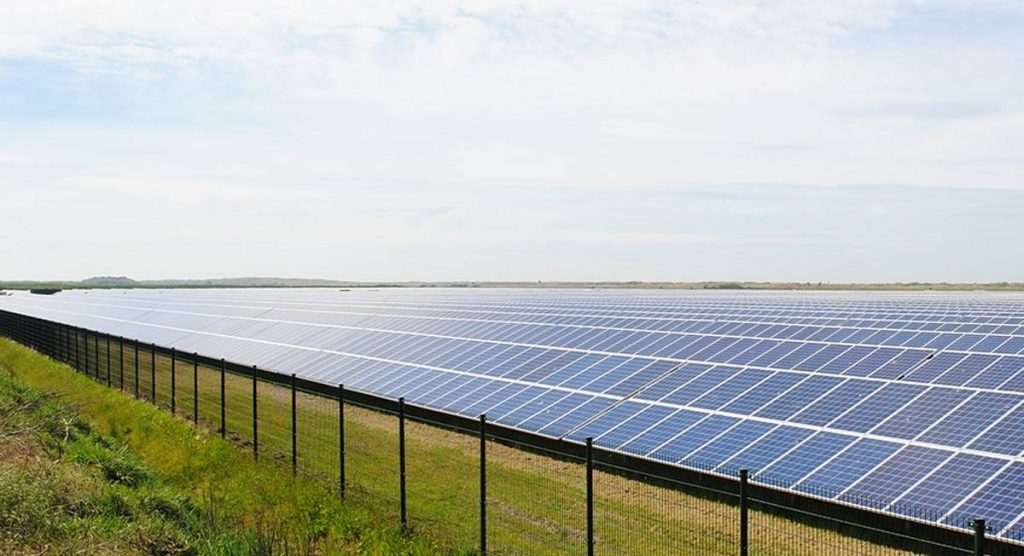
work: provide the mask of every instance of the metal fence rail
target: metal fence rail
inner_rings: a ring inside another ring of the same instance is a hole
[[[771,486],[771,477],[751,481],[745,469],[727,473],[678,467],[594,447],[590,439],[580,442],[550,438],[488,422],[484,415],[472,419],[405,403],[403,398],[391,399],[251,367],[0,310],[0,333],[71,367],[101,383],[154,404],[251,449],[254,458],[276,460],[293,472],[320,478],[343,498],[365,504],[406,531],[421,531],[450,548],[474,549],[483,554],[830,554],[1024,554],[1024,545],[987,535],[984,519],[952,526],[937,526],[923,514],[918,519],[837,503],[824,496],[803,495]]]

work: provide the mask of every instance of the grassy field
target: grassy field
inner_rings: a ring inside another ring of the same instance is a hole
[[[323,483],[303,477],[293,478],[287,468],[274,463],[255,464],[246,452],[145,403],[133,400],[5,339],[0,341],[0,554],[274,554],[434,554],[448,551],[430,540],[402,533],[391,521],[380,520],[374,509],[340,501]]]
[[[585,468],[579,463],[558,460],[495,443],[488,443],[488,534],[490,552],[514,554],[585,553]],[[599,472],[595,474],[595,545],[598,554],[735,554],[738,544],[737,508],[731,505]],[[478,543],[479,439],[470,434],[461,434],[424,424],[406,423],[408,509],[412,547],[432,552],[472,552]],[[342,521],[371,522],[382,531],[397,530],[399,485],[397,420],[391,415],[346,405],[346,449],[347,497],[343,507],[358,512],[358,519],[346,515]],[[0,345],[0,364],[29,369],[18,373],[33,386],[56,393],[76,404],[105,433],[140,445],[153,430],[126,429],[119,407],[144,407],[63,367],[6,342]],[[335,498],[338,471],[337,402],[301,393],[297,397],[298,465],[301,476],[314,478],[321,499]],[[817,553],[858,554],[897,554],[901,552],[766,514],[751,512],[751,554],[790,555]],[[260,462],[270,462],[268,472],[289,476],[291,461],[290,391],[260,382],[258,396]],[[198,367],[198,397],[193,394],[193,365],[179,360],[176,370],[176,411],[189,420],[196,400],[200,425],[209,432],[192,436],[204,445],[214,441],[208,435],[220,427],[219,371]],[[230,439],[244,450],[252,450],[252,380],[228,373],[226,384],[226,421]],[[125,383],[120,385],[121,360],[115,343],[110,362],[112,385],[134,392],[134,350],[128,349],[124,357]],[[156,404],[170,408],[170,360],[156,357]],[[150,353],[140,353],[139,393],[146,399],[152,391]],[[203,480],[207,493],[218,490],[218,481],[231,481],[234,462],[225,474]],[[105,343],[100,343],[99,380],[106,381]],[[310,546],[298,530],[286,535],[298,546]],[[380,537],[384,554],[395,543],[393,534]],[[242,455],[239,469],[264,470]],[[142,458],[162,458],[160,451],[141,450]],[[188,428],[182,420],[173,420],[178,427]],[[343,534],[329,539],[348,542]]]

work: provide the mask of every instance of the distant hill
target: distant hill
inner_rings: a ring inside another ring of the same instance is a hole
[[[293,287],[390,288],[424,288],[447,287],[470,288],[561,288],[612,289],[700,289],[723,290],[860,290],[897,291],[971,291],[975,290],[998,291],[1024,291],[1024,282],[973,283],[932,283],[922,282],[900,283],[843,283],[809,282],[794,283],[710,281],[702,282],[563,282],[559,281],[545,282],[485,282],[463,281],[437,282],[383,282],[379,283],[300,278],[250,277],[194,279],[137,280],[124,276],[99,276],[77,281],[0,281],[0,289],[39,289],[186,288],[260,288]]]

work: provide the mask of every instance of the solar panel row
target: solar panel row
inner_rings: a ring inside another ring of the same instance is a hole
[[[337,292],[333,290],[201,290],[197,291],[67,292],[57,297],[11,296],[0,301],[4,309],[290,373],[469,416],[486,413],[492,421],[554,437],[578,440],[591,436],[599,446],[661,461],[729,473],[745,467],[758,479],[781,487],[892,511],[950,524],[984,516],[1003,537],[1018,538],[1024,529],[1024,493],[1017,487],[1024,462],[1024,360],[1024,297],[1013,295],[882,294],[410,290]]]

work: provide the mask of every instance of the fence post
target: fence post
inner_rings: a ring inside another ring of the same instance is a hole
[[[970,524],[974,529],[974,549],[973,554],[976,556],[984,556],[985,552],[986,536],[986,521],[983,519],[975,519],[970,522]]]
[[[399,458],[400,492],[400,515],[401,525],[403,532],[407,530],[406,493],[406,477],[405,454],[405,416],[404,397],[400,397],[398,401],[399,415]]]
[[[587,538],[587,552],[588,556],[593,556],[594,552],[594,533],[593,510],[594,497],[593,486],[593,441],[592,437],[586,437],[586,516]]]
[[[81,372],[82,369],[81,362],[79,343],[79,335],[76,327],[73,331],[73,355],[74,365],[77,371]]]
[[[152,343],[150,347],[151,361],[151,403],[156,404],[156,345]]]
[[[480,424],[480,502],[480,550],[481,556],[486,556],[487,550],[486,521],[486,435],[486,414],[481,414],[479,418]]]
[[[135,399],[139,399],[139,343],[138,339],[134,339],[134,356],[133,360],[134,372],[134,384],[133,386]]]
[[[100,366],[100,359],[99,336],[94,334],[94,361],[95,379],[99,382],[101,373]]]
[[[339,441],[339,490],[340,498],[344,499],[346,487],[345,452],[344,405],[345,389],[343,383],[338,385],[338,419]]]
[[[112,382],[111,375],[111,341],[109,335],[106,338],[106,384],[109,388]]]
[[[226,422],[225,407],[226,403],[225,394],[225,370],[226,364],[223,358],[220,361],[220,432],[222,439],[226,438]]]
[[[258,423],[257,378],[258,371],[256,365],[252,365],[252,422],[253,444],[254,459],[258,462]]]
[[[296,376],[293,372],[291,376],[290,388],[291,386],[291,443],[292,471],[294,477],[297,472],[297,409],[296,386]]]
[[[170,380],[170,406],[172,415],[176,414],[176,350],[172,346],[171,351]]]
[[[82,336],[83,338],[83,365],[81,370],[86,376],[90,376],[89,373],[89,337],[83,332]]]
[[[193,351],[193,421],[194,425],[198,425],[198,382],[198,353]]]
[[[124,338],[119,336],[119,341],[118,339],[119,347],[119,388],[123,393],[124,389]]]
[[[748,493],[746,493],[746,481],[750,477],[750,472],[745,469],[739,469],[739,556],[746,556],[750,552],[748,534],[749,529],[748,512]]]

